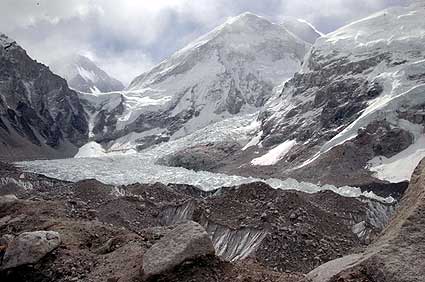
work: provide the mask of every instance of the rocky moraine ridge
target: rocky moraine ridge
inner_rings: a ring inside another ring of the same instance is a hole
[[[394,212],[395,206],[364,198],[346,198],[329,191],[313,194],[273,189],[263,183],[253,183],[206,192],[189,185],[138,184],[123,186],[106,185],[92,179],[75,183],[61,181],[34,174],[23,172],[11,165],[1,164],[0,176],[0,276],[3,281],[103,281],[163,281],[232,281],[262,281],[298,281],[307,273],[323,263],[363,249],[378,236]],[[179,244],[169,243],[175,239]]]
[[[421,180],[425,174],[423,161],[416,170],[409,187],[397,206],[363,198],[346,198],[329,191],[312,194],[293,191],[275,190],[263,183],[253,183],[206,192],[193,186],[169,184],[136,184],[124,186],[105,185],[95,180],[87,180],[74,183],[60,181],[35,174],[25,173],[10,165],[0,163],[0,277],[2,281],[215,281],[271,281],[294,282],[354,281],[373,282],[403,281],[420,282],[424,277],[421,209],[425,187]]]

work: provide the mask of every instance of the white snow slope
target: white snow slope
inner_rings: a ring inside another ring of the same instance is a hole
[[[296,145],[296,141],[294,140],[288,140],[272,149],[261,157],[253,159],[251,162],[252,165],[263,166],[273,165],[277,163],[280,160],[290,151],[292,147]]]
[[[285,17],[282,21],[282,23],[283,27],[301,39],[309,43],[314,44],[317,39],[318,38],[324,35],[324,34],[317,30],[312,24],[307,21],[303,19],[299,19],[290,17]]]

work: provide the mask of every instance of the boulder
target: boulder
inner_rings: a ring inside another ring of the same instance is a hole
[[[143,260],[143,278],[148,279],[157,275],[163,274],[186,261],[197,259],[201,257],[215,254],[214,246],[208,234],[202,226],[190,220],[189,222],[179,225],[171,231],[151,247],[145,254]]]
[[[401,201],[396,214],[378,239],[374,242],[362,253],[348,256],[332,261],[320,266],[312,271],[307,275],[308,282],[343,282],[362,281],[385,282],[420,282],[425,281],[425,204],[425,158],[418,166],[412,176],[409,187]]]
[[[1,267],[2,270],[13,268],[23,265],[37,263],[41,259],[60,245],[61,241],[59,233],[52,231],[36,231],[34,232],[26,232],[21,234],[15,238],[8,244]]]
[[[7,211],[8,211],[19,202],[19,200],[16,196],[12,194],[10,194],[6,195],[0,196],[0,211],[5,212],[7,217]],[[0,220],[0,225],[4,223],[6,219],[2,218],[2,220]]]
[[[16,203],[18,200],[18,199],[15,195],[11,194],[7,194],[9,195],[0,196],[0,206],[12,204]]]

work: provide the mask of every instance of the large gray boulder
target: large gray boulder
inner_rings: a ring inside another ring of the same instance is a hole
[[[23,265],[37,263],[41,259],[60,245],[61,241],[59,233],[52,231],[37,231],[33,232],[26,232],[19,235],[9,243],[3,258],[3,262],[0,269],[5,270]]]
[[[18,199],[16,196],[12,194],[7,194],[9,195],[0,196],[0,207],[7,206],[5,205],[10,205],[15,203],[19,200]]]
[[[146,280],[154,276],[165,273],[171,270],[185,261],[192,260],[209,255],[214,255],[215,251],[212,242],[204,228],[196,222],[190,221],[189,222],[179,225],[171,231],[149,249],[145,254],[143,260],[143,275]]]

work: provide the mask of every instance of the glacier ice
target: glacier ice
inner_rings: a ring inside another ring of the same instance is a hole
[[[278,179],[262,179],[250,177],[246,177],[201,171],[197,172],[183,168],[162,166],[155,163],[159,158],[171,153],[193,145],[211,142],[230,141],[248,142],[257,131],[259,125],[256,121],[257,114],[238,116],[209,126],[183,138],[165,143],[138,153],[128,154],[106,153],[92,143],[87,144],[88,148],[81,148],[83,152],[87,150],[94,154],[99,149],[100,154],[96,157],[85,157],[57,160],[42,160],[22,162],[17,164],[25,170],[42,174],[47,176],[69,181],[77,181],[85,179],[96,179],[108,184],[121,185],[136,183],[152,183],[161,182],[166,184],[171,183],[188,184],[196,186],[207,191],[219,188],[232,186],[259,181],[263,181],[275,189],[293,189],[309,193],[313,193],[325,190],[330,190],[347,197],[356,197],[363,196],[376,199],[385,202],[393,202],[392,197],[382,198],[372,193],[364,192],[355,187],[337,187],[330,185],[319,186],[311,183],[299,182],[293,179],[282,180]],[[128,152],[128,147],[124,152]]]

